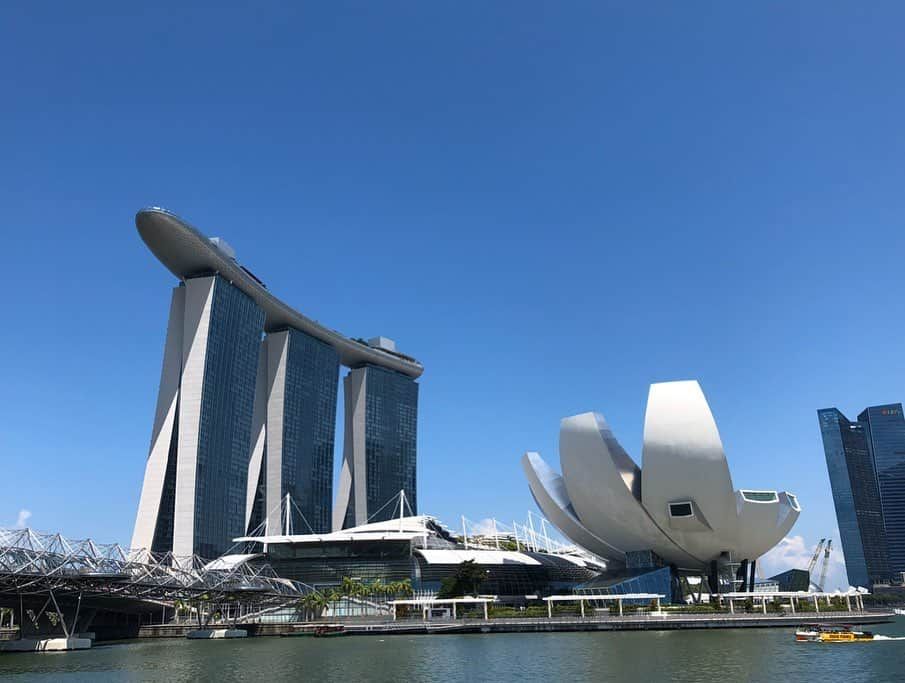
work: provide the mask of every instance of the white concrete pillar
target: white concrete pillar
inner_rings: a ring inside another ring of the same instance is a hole
[[[485,620],[488,620],[489,616],[488,615],[488,604],[485,600],[483,603],[484,617]]]
[[[579,600],[580,606],[580,610],[582,618],[586,617],[585,616],[585,610],[584,601],[585,600],[581,599]]]
[[[618,598],[619,615],[623,617],[623,603],[622,598]]]
[[[816,613],[820,613],[818,601],[816,594],[813,598],[814,603],[815,607]]]
[[[765,596],[761,598],[762,600],[762,611],[765,616],[767,614],[766,603],[766,598]]]
[[[790,596],[790,601],[791,611],[793,615],[796,613],[795,604],[795,600],[794,596]]]
[[[732,614],[736,613],[734,611],[734,600],[733,598],[729,598],[729,603],[730,613]]]
[[[548,617],[552,619],[552,602],[551,600],[547,600],[548,612]]]

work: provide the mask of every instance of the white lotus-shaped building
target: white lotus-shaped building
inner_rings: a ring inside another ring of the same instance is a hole
[[[555,472],[534,452],[525,453],[522,461],[532,494],[545,516],[575,543],[618,566],[625,562],[626,553],[653,550],[666,562],[684,570],[705,570],[716,561],[753,562],[776,544],[791,530],[801,511],[796,498],[792,493],[763,490],[734,490],[718,428],[702,391],[696,380],[653,384],[650,389],[645,419],[642,454],[643,468],[639,468],[614,437],[602,415],[588,412],[561,420],[559,445],[562,475]]]

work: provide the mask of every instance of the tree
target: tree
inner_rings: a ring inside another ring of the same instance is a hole
[[[312,591],[304,596],[300,601],[306,612],[306,617],[310,617],[313,619],[319,619],[322,615],[325,608],[329,605],[330,601],[325,594],[318,591]]]
[[[476,595],[481,584],[486,580],[488,572],[471,560],[466,560],[458,566],[454,575],[443,580],[437,597],[443,599],[463,596],[467,594]]]

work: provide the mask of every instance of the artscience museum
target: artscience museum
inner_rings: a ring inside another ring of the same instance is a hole
[[[650,388],[643,431],[642,466],[637,465],[619,443],[602,415],[588,412],[561,420],[559,446],[562,474],[557,473],[535,451],[524,454],[522,462],[532,494],[545,516],[575,543],[607,561],[612,575],[624,581],[648,571],[665,570],[674,583],[680,575],[696,574],[707,578],[711,593],[754,589],[755,561],[788,534],[801,512],[796,496],[786,491],[735,489],[718,429],[702,390],[696,380],[653,384]]]

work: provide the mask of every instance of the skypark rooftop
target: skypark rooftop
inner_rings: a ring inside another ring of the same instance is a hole
[[[413,378],[420,377],[424,368],[417,360],[385,348],[379,348],[354,340],[303,315],[270,293],[260,280],[231,256],[229,248],[218,246],[206,236],[174,214],[164,209],[154,207],[141,210],[135,217],[139,234],[150,250],[172,273],[182,280],[215,273],[226,279],[254,300],[265,313],[265,331],[272,332],[294,327],[332,346],[339,354],[341,363],[349,368],[371,364],[399,372]]]

